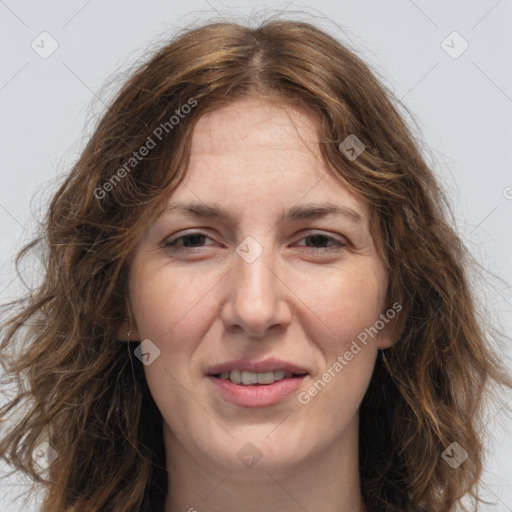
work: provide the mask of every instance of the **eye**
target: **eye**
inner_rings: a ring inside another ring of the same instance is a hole
[[[312,249],[317,252],[325,252],[338,251],[344,249],[347,245],[345,242],[334,237],[327,235],[323,233],[313,233],[301,238],[307,243],[303,244],[298,244]],[[326,244],[333,244],[327,247]]]
[[[205,244],[206,239],[213,240],[207,235],[200,232],[191,232],[164,242],[164,246],[170,250],[174,251],[195,252],[201,252],[197,249],[206,245],[216,245],[214,244]],[[332,236],[321,233],[311,233],[301,239],[307,243],[298,245],[310,249],[314,252],[333,252],[343,250],[348,244]]]
[[[202,246],[205,239],[212,239],[207,235],[200,232],[193,232],[185,234],[167,241],[163,245],[173,251],[185,251],[194,252],[193,250],[197,248]],[[207,245],[213,245],[212,243]]]

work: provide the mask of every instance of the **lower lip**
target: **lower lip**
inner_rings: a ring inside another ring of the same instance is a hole
[[[273,405],[278,403],[298,389],[306,375],[283,379],[272,384],[264,385],[254,385],[248,386],[240,384],[236,384],[228,380],[215,377],[209,375],[208,378],[216,387],[225,400],[235,405],[245,407],[260,407]]]

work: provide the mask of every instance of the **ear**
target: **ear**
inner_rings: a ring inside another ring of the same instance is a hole
[[[132,322],[131,326],[127,318],[122,323],[118,330],[117,337],[119,341],[136,341],[140,339],[140,336],[136,326]]]
[[[404,323],[404,319],[402,311],[402,305],[396,302],[380,316],[380,320],[384,325],[383,327],[379,332],[377,340],[377,347],[380,351],[391,347],[400,339],[403,329]]]

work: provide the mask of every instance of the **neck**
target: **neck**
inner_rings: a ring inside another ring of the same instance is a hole
[[[243,470],[238,467],[229,468],[218,465],[205,454],[202,460],[194,459],[164,423],[164,439],[166,450],[168,477],[168,492],[164,512],[222,512],[240,510],[247,512],[280,512],[284,509],[288,512],[364,512],[360,487],[358,453],[358,425],[355,421],[341,437],[318,452],[304,458],[299,467],[269,467],[254,465],[251,469]]]

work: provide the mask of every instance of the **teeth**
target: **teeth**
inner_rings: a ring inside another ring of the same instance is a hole
[[[293,373],[280,370],[276,371],[262,372],[256,373],[256,372],[233,370],[229,372],[226,371],[219,374],[219,378],[230,381],[236,384],[250,385],[261,384],[271,384],[280,380],[293,377]]]
[[[253,372],[243,371],[241,375],[241,380],[244,385],[253,385],[258,383],[258,374]]]
[[[260,384],[272,384],[274,381],[274,372],[270,371],[271,372],[266,372],[255,374],[257,378],[257,383]],[[247,382],[243,381],[245,385],[245,383]]]
[[[238,371],[238,370],[234,370],[230,372],[229,378],[231,381],[232,382],[236,384],[241,384],[242,381],[241,376],[241,372]]]
[[[280,371],[275,371],[273,372],[274,376],[274,380],[280,380],[284,378],[285,378],[286,372],[284,371],[278,370]]]

